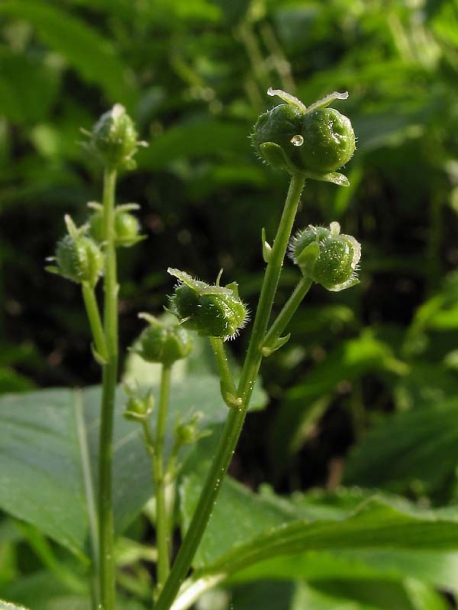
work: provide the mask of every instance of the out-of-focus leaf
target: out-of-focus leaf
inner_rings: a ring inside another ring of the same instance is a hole
[[[228,24],[233,27],[234,27],[243,19],[247,12],[251,4],[251,0],[212,0],[216,5],[220,7]]]
[[[447,370],[442,364],[435,364],[424,362],[420,362],[412,365],[407,375],[400,378],[397,383],[394,389],[396,399],[396,403],[399,410],[403,410],[425,408],[445,402],[453,397],[458,396],[458,375],[452,371]]]
[[[458,402],[454,399],[447,402],[404,412],[395,415],[371,431],[351,453],[346,465],[344,480],[350,484],[356,484],[368,487],[384,487],[395,490],[406,490],[413,482],[420,483],[430,492],[438,488],[455,472],[458,461]]]
[[[278,413],[273,427],[274,433],[272,441],[279,466],[286,465],[290,456],[301,447],[309,432],[324,413],[337,386],[343,381],[353,381],[375,371],[403,374],[407,371],[407,366],[395,358],[389,345],[373,336],[371,332],[365,331],[357,338],[346,341],[328,353],[325,359],[314,367],[304,382],[291,388],[287,393],[281,408]]]
[[[0,52],[0,107],[2,115],[13,122],[30,124],[40,120],[47,116],[58,92],[59,78],[58,70],[31,57],[2,48]]]
[[[155,138],[150,142],[149,146],[139,157],[138,161],[139,167],[147,169],[156,169],[165,167],[175,160],[183,158],[190,159],[202,157],[224,156],[230,154],[232,150],[239,155],[250,152],[250,147],[248,139],[246,126],[238,123],[220,122],[213,119],[204,119],[187,124],[184,124],[171,128],[162,135]]]
[[[35,386],[32,381],[8,367],[0,367],[0,394],[15,392],[24,392],[33,389]]]
[[[69,64],[77,70],[84,80],[102,87],[109,99],[113,102],[118,102],[131,105],[136,98],[135,83],[131,75],[118,56],[114,46],[109,39],[102,37],[97,31],[81,20],[72,15],[67,11],[60,10],[46,2],[29,2],[25,0],[4,0],[0,5],[0,15],[7,16],[26,21],[36,29],[37,33],[44,43],[67,60]]]
[[[313,588],[305,587],[305,596],[301,598],[302,602],[313,601],[308,596],[309,592],[318,593],[330,602],[335,599],[334,606],[323,606],[323,610],[327,608],[331,609],[340,608],[339,603],[343,604],[342,608],[351,608],[369,610],[412,610],[447,610],[448,606],[442,597],[431,588],[421,582],[412,580],[404,582],[386,581],[381,579],[365,580],[351,579],[341,580],[337,579],[336,581],[313,583]]]
[[[48,571],[38,571],[29,575],[23,576],[14,583],[6,587],[2,595],[7,595],[9,599],[19,600],[19,602],[32,610],[84,610],[91,610],[92,605],[89,593],[77,595],[68,591],[57,578]],[[132,600],[128,600],[119,596],[116,606],[116,610],[141,610],[143,606]],[[0,602],[0,610],[24,610],[22,606],[11,605],[2,606]]]
[[[458,20],[456,10],[456,4],[453,2],[442,2],[434,17],[431,21],[433,30],[440,39],[455,48],[458,46]]]
[[[263,610],[293,610],[291,605],[296,586],[290,582],[262,581],[243,586],[235,587],[231,597],[231,602],[234,608],[238,610],[252,610],[255,608],[263,608]]]
[[[346,341],[329,353],[325,359],[312,370],[304,383],[293,388],[287,394],[288,400],[295,401],[305,400],[322,396],[333,391],[342,380],[354,380],[369,372],[376,371],[388,371],[400,374],[407,372],[406,366],[395,358],[389,346],[373,336],[371,332],[365,331],[358,338]]]

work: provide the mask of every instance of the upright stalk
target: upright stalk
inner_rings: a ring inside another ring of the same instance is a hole
[[[112,496],[113,426],[115,398],[118,370],[118,292],[114,218],[116,170],[106,169],[104,173],[103,204],[105,251],[104,305],[104,329],[106,352],[106,363],[103,368],[101,417],[99,450],[99,486],[98,509],[100,549],[100,588],[101,610],[114,610],[115,604],[114,526]]]
[[[162,365],[161,386],[159,404],[157,410],[157,417],[156,432],[153,456],[153,467],[155,488],[156,508],[156,529],[158,560],[158,570],[156,590],[156,595],[160,592],[168,576],[170,569],[170,530],[166,499],[166,474],[164,466],[164,446],[166,430],[168,408],[170,391],[171,373],[171,366]]]
[[[239,408],[231,408],[222,433],[217,451],[195,509],[193,517],[168,578],[156,604],[155,610],[169,610],[189,569],[204,532],[223,480],[240,436],[251,396],[262,359],[262,347],[285,255],[305,180],[303,173],[294,173],[292,177],[282,216],[266,270],[249,346],[237,393],[242,400]]]

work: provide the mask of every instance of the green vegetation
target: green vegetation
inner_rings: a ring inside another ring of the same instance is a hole
[[[0,608],[93,610],[102,598],[103,610],[112,610],[116,575],[116,607],[125,609],[222,610],[451,610],[458,599],[458,526],[456,473],[458,461],[458,260],[456,247],[458,160],[458,3],[454,0],[369,1],[246,0],[3,0],[0,4],[0,277],[4,306],[0,319],[0,595]],[[332,120],[345,132],[332,156],[316,151]],[[293,131],[284,133],[266,111],[281,102],[277,115]],[[243,425],[243,432],[226,479],[221,478]],[[192,571],[174,604],[170,605],[191,561]],[[54,255],[49,265],[72,282],[44,272],[45,260]],[[162,315],[165,305],[182,319],[182,325]],[[121,119],[122,146],[109,121]],[[345,116],[350,118],[356,138],[356,154]],[[295,237],[281,266],[291,227]],[[280,221],[286,193],[288,217]],[[103,414],[99,410],[103,369]],[[263,356],[260,379],[252,385]],[[311,148],[309,133],[320,142]]]

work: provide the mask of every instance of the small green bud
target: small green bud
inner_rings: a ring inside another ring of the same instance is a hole
[[[209,285],[193,278],[186,273],[175,269],[168,269],[169,273],[179,279],[179,283],[176,287],[174,293],[169,299],[170,312],[176,316],[184,327],[197,331],[200,335],[227,339],[234,338],[245,324],[248,316],[246,307],[239,297],[236,283],[223,287],[218,284],[214,285]]]
[[[361,254],[361,246],[352,236],[340,234],[340,225],[336,222],[332,222],[329,228],[310,226],[300,233],[291,241],[290,253],[293,260],[300,268],[304,276],[308,276],[316,283],[331,291],[339,291],[350,287],[358,283],[356,273]]]
[[[57,243],[55,260],[57,265],[57,272],[64,277],[78,283],[88,283],[91,287],[95,287],[100,276],[102,275],[104,263],[104,257],[101,251],[95,242],[91,239],[82,235],[73,236],[69,234]]]
[[[132,158],[140,145],[145,145],[141,142],[138,142],[135,125],[123,106],[118,103],[111,110],[103,114],[94,126],[90,134],[90,148],[95,151],[106,167],[110,169],[124,168],[131,169],[135,167],[135,163]]]
[[[268,95],[278,95],[286,102],[275,107],[260,116],[256,124],[251,138],[253,145],[259,156],[277,169],[285,169],[291,173],[302,172],[309,178],[328,181],[345,186],[349,184],[347,178],[336,171],[351,159],[355,149],[355,135],[350,120],[335,109],[326,107],[336,99],[346,99],[349,95],[335,92],[306,108],[300,100],[280,90],[269,89]]]
[[[183,328],[177,324],[171,325],[166,325],[155,318],[146,314],[140,315],[151,324],[141,334],[132,351],[136,353],[147,362],[156,363],[161,363],[167,366],[171,366],[175,361],[188,357],[192,351],[193,347],[193,342],[189,333]]]
[[[197,412],[186,422],[178,421],[175,423],[174,430],[174,438],[176,446],[180,447],[188,444],[192,444],[205,437],[211,434],[209,430],[199,431],[199,422],[203,416],[202,412]]]
[[[129,247],[137,243],[142,238],[139,237],[140,225],[136,217],[132,213],[121,211],[116,211],[114,223],[115,227],[115,246]],[[100,243],[104,241],[103,212],[96,212],[89,217],[89,235],[95,240]]]
[[[134,421],[141,421],[147,419],[152,413],[154,406],[154,399],[150,390],[142,397],[136,394],[132,388],[125,388],[126,392],[128,393],[129,399],[123,414],[126,419]]]

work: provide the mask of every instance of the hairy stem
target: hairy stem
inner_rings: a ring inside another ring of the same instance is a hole
[[[113,427],[115,395],[118,370],[118,291],[114,220],[114,207],[116,176],[116,170],[105,170],[103,200],[105,254],[104,303],[104,330],[106,349],[106,363],[103,368],[101,417],[99,451],[99,494],[98,503],[100,554],[100,594],[102,610],[115,610],[115,565],[113,548],[114,544],[114,526],[112,496]]]
[[[230,409],[213,461],[202,490],[190,524],[169,576],[155,607],[155,610],[169,610],[190,568],[192,560],[201,540],[230,462],[240,436],[251,396],[262,359],[262,346],[279,280],[285,254],[305,181],[305,177],[301,173],[293,174],[282,216],[270,256],[264,279],[249,346],[238,388],[237,396],[242,399],[241,407]]]

